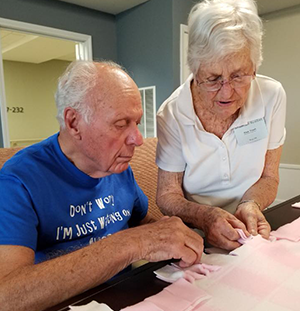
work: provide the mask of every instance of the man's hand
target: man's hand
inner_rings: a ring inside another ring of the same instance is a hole
[[[246,202],[244,203],[239,205],[235,213],[235,216],[239,219],[246,225],[247,229],[252,235],[256,235],[259,234],[266,239],[268,239],[270,234],[271,229],[269,224],[265,218],[261,211],[255,202]]]
[[[249,235],[244,224],[234,216],[228,212],[220,208],[216,207],[208,207],[205,212],[202,213],[202,225],[201,227],[209,244],[224,249],[228,250],[232,250],[240,246],[240,245],[237,241],[240,237],[235,228],[239,228],[243,230],[248,237]]]
[[[201,236],[188,227],[177,217],[165,217],[154,223],[143,225],[129,230],[135,230],[135,237],[139,242],[140,259],[145,259],[151,262],[172,259],[180,259],[179,265],[182,267],[186,267],[200,262],[201,257],[203,250],[203,240]]]

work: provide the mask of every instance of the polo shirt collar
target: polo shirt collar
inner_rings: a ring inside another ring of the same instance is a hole
[[[265,115],[265,107],[261,91],[259,85],[258,81],[256,78],[252,81],[251,86],[249,92],[248,97],[245,104],[241,109],[239,116],[235,121],[233,124],[233,128],[238,126],[247,124],[250,121],[259,119],[264,117]]]
[[[177,98],[177,105],[178,119],[185,125],[194,125],[197,121],[197,116],[194,109],[191,90],[190,88],[191,82],[193,78],[193,74],[190,74],[190,75],[183,85],[182,85],[181,89]]]

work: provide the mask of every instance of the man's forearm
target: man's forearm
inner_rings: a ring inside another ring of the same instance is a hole
[[[133,262],[143,259],[151,262],[155,261],[168,260],[172,258],[180,260],[180,264],[187,266],[200,262],[203,249],[203,240],[199,235],[189,228],[177,217],[170,217],[151,223],[121,231],[84,248],[58,258],[36,265],[32,265],[32,259],[29,255],[30,261],[16,269],[12,269],[6,275],[4,270],[0,282],[0,302],[1,310],[28,310],[32,311],[45,309],[104,282]]]
[[[84,248],[58,258],[35,265],[26,266],[14,271],[0,280],[0,302],[1,310],[16,310],[20,311],[25,310],[42,310],[56,304],[104,282],[123,269],[137,259],[131,255],[135,252],[133,249],[135,243],[123,243],[128,240],[122,238],[124,233],[119,234],[115,234],[109,237]]]

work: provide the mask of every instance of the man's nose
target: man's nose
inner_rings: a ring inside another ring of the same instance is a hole
[[[137,125],[135,125],[131,130],[127,138],[127,141],[126,141],[128,145],[132,145],[139,146],[143,144],[143,137],[140,131],[139,130]]]

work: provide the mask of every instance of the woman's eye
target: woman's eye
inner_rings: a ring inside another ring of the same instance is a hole
[[[242,75],[238,74],[237,73],[236,75],[232,76],[231,80],[232,79],[238,80],[242,78]]]
[[[206,80],[209,82],[216,82],[221,79],[219,78],[221,77],[216,77],[214,78],[210,78]]]

